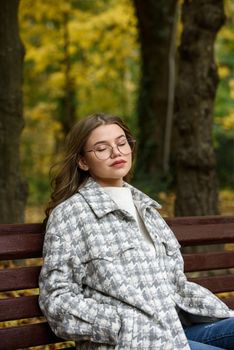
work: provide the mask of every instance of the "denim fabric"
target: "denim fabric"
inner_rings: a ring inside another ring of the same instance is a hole
[[[192,341],[188,341],[189,345],[191,350],[219,350],[223,348],[219,348],[202,343]]]
[[[199,324],[185,328],[185,334],[189,340],[189,344],[192,350],[207,349],[207,350],[218,349],[223,349],[234,350],[234,317],[210,323]],[[212,346],[208,347],[202,345],[205,344]],[[203,344],[198,344],[202,342]]]

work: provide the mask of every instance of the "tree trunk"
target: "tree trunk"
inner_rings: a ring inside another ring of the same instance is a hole
[[[218,197],[216,172],[215,168],[216,164],[212,141],[213,108],[218,81],[218,77],[214,57],[214,44],[217,33],[225,20],[223,4],[223,0],[199,0],[193,1],[185,0],[183,5],[182,12],[183,31],[180,48],[179,47],[178,78],[176,91],[175,106],[176,144],[176,168],[177,186],[176,191],[175,214],[179,216],[194,215],[210,215],[218,213]]]
[[[155,0],[144,1],[140,0],[134,0],[139,29],[139,36],[141,47],[141,79],[138,106],[138,125],[139,129],[138,146],[139,152],[136,167],[136,181],[144,181],[151,186],[154,191],[156,183],[164,174],[163,168],[164,160],[165,130],[167,126],[166,117],[168,109],[169,69],[169,65],[171,42],[174,38],[175,21],[177,1],[173,0],[166,1],[162,0],[155,1]]]
[[[27,190],[27,186],[22,180],[20,174],[20,162],[19,151],[20,135],[23,127],[22,106],[22,70],[24,51],[22,44],[19,37],[18,22],[17,16],[19,4],[19,0],[12,0],[1,2],[0,21],[0,113],[0,223],[16,223],[23,222],[24,218],[24,212]]]

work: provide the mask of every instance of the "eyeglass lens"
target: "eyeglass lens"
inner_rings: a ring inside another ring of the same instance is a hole
[[[111,157],[111,156],[113,152],[113,147],[109,145],[99,145],[98,147],[94,148],[94,152],[97,158],[101,160],[105,160]],[[130,154],[132,151],[132,149],[128,141],[126,140],[122,141],[120,143],[115,146],[121,154],[126,155]]]

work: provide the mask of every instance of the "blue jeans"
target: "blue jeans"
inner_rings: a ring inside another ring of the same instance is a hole
[[[223,319],[215,322],[195,324],[195,325],[189,327],[185,327],[184,330],[190,346],[191,350],[214,350],[223,349],[234,350],[234,317],[230,317],[232,318]]]

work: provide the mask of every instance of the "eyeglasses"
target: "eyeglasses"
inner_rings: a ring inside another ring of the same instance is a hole
[[[104,144],[99,144],[95,146],[91,149],[85,152],[94,152],[95,155],[97,159],[101,160],[105,160],[109,159],[112,156],[113,152],[115,146],[122,155],[128,155],[133,152],[135,145],[135,143],[136,141],[132,139],[129,140],[125,139],[120,140],[122,141],[118,141],[114,147],[110,145]]]

